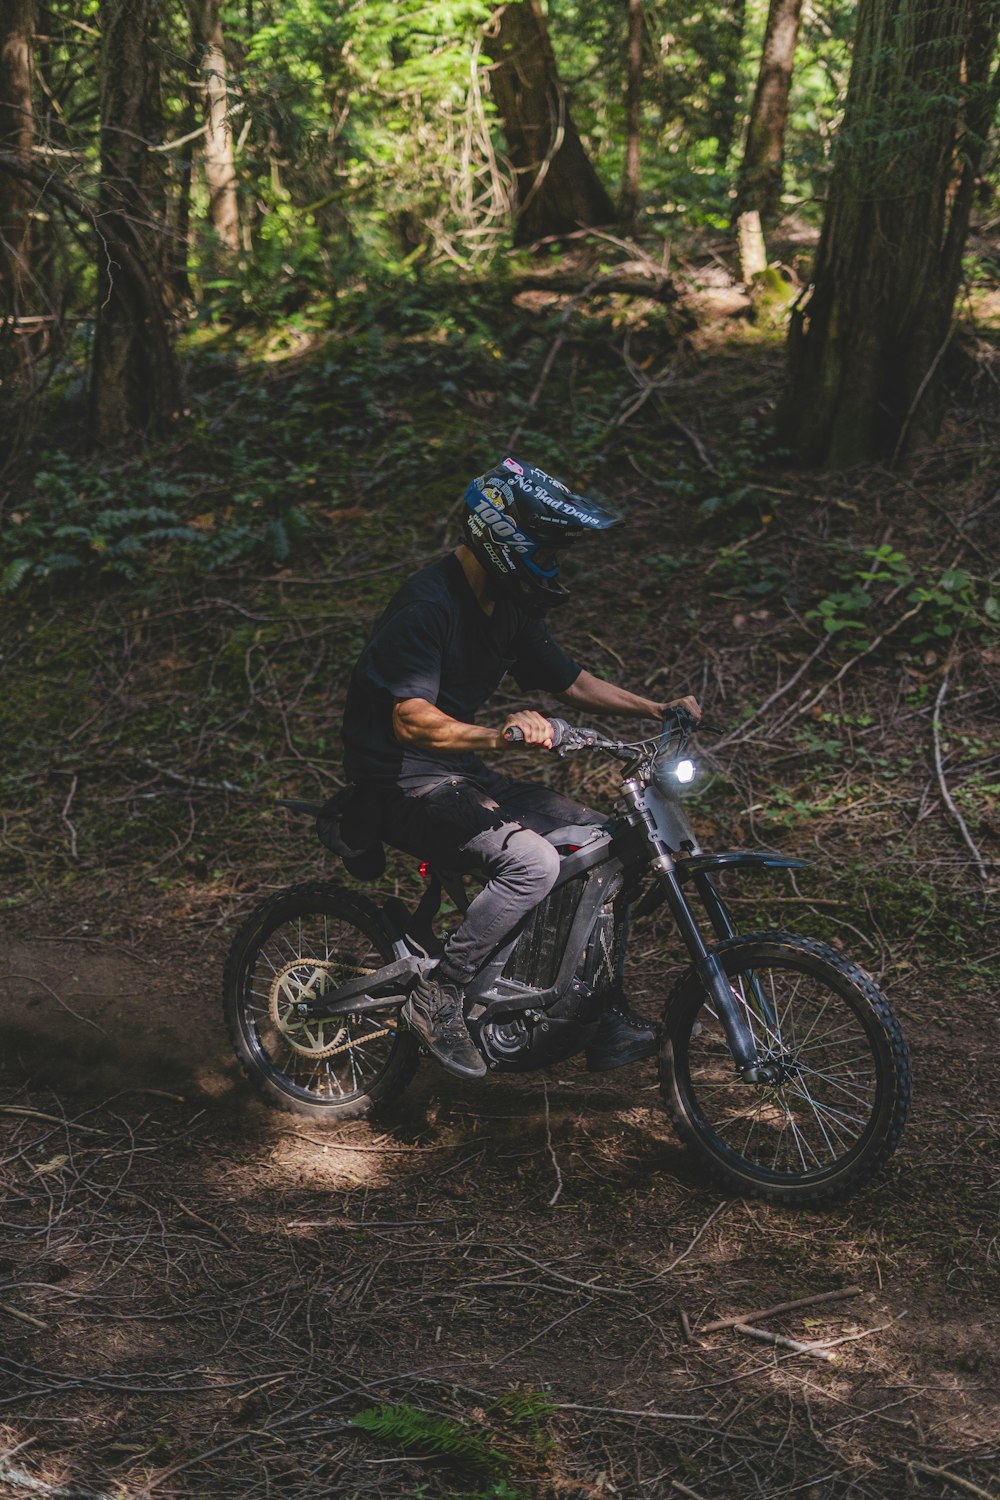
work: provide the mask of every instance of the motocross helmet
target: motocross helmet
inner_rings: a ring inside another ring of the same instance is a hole
[[[485,570],[493,594],[502,593],[531,613],[540,614],[568,599],[568,591],[558,580],[559,569],[558,552],[588,535],[603,532],[618,524],[620,518],[593,502],[570,491],[564,484],[537,468],[508,456],[486,473],[472,481],[464,494],[463,523],[464,540]]]

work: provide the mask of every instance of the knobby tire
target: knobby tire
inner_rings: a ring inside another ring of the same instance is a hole
[[[250,914],[231,944],[224,975],[224,1014],[230,1040],[240,1064],[255,1089],[270,1106],[317,1120],[360,1118],[399,1095],[413,1076],[420,1051],[414,1039],[399,1023],[400,1004],[387,1003],[385,1010],[329,1020],[299,1021],[294,1014],[294,999],[333,988],[358,974],[391,962],[396,955],[380,910],[370,899],[327,882],[310,882],[287,888],[268,898]]]
[[[763,1055],[782,1060],[783,1082],[772,1085],[745,1084],[738,1077],[717,1016],[697,976],[690,969],[676,984],[665,1007],[660,1059],[660,1090],[678,1135],[700,1159],[714,1179],[739,1193],[790,1206],[816,1206],[842,1200],[860,1189],[881,1170],[897,1146],[910,1106],[910,1067],[905,1041],[890,1005],[869,974],[824,943],[784,932],[763,932],[722,941],[717,950]]]

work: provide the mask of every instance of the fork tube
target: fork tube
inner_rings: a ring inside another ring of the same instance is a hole
[[[758,1046],[717,953],[707,948],[676,874],[673,856],[660,836],[654,820],[644,801],[642,783],[637,777],[623,781],[624,799],[630,820],[642,827],[653,854],[657,876],[664,889],[667,902],[693,963],[697,976],[714,1005],[738,1070],[746,1081],[755,1081],[759,1063]]]

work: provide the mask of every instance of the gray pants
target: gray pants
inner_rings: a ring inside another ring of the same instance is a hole
[[[484,768],[478,778],[456,777],[417,790],[395,788],[383,798],[381,834],[385,842],[441,868],[485,876],[485,885],[472,901],[461,925],[450,935],[438,973],[444,981],[466,986],[502,938],[550,892],[558,876],[560,855],[542,835],[569,824],[604,823],[608,816],[539,784],[515,781]]]

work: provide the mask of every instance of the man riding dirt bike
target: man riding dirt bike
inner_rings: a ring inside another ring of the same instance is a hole
[[[479,758],[483,752],[506,751],[512,742],[550,749],[553,742],[552,722],[530,708],[508,713],[498,728],[475,723],[476,715],[509,673],[522,691],[543,690],[576,709],[658,720],[672,707],[701,716],[694,697],[658,702],[603,681],[578,664],[552,638],[543,616],[569,597],[559,578],[561,551],[618,524],[618,518],[532,465],[507,456],[465,490],[461,546],[408,577],[375,626],[351,677],[343,724],[346,772],[355,789],[343,823],[360,829],[359,840],[376,839],[452,872],[478,874],[485,883],[450,936],[437,966],[417,979],[402,1010],[403,1021],[446,1068],[462,1076],[483,1076],[488,1069],[467,1028],[462,1004],[466,987],[505,934],[549,894],[560,872],[560,856],[545,836],[566,825],[602,825],[608,816],[539,784],[511,779]],[[656,1030],[610,989],[595,1035],[584,1050],[588,1069],[612,1069],[650,1056],[656,1049]]]
[[[463,545],[409,578],[378,622],[351,680],[344,727],[348,771],[355,781],[324,804],[280,798],[290,813],[312,817],[318,837],[370,891],[363,894],[321,878],[274,890],[249,913],[232,941],[223,980],[224,1015],[234,1050],[252,1083],[269,1105],[322,1122],[359,1118],[396,1100],[415,1074],[421,1043],[449,1069],[466,1077],[544,1070],[582,1052],[590,1070],[612,1069],[657,1053],[659,1093],[677,1132],[712,1177],[733,1191],[792,1206],[819,1206],[847,1198],[880,1172],[900,1140],[911,1100],[907,1044],[887,998],[863,967],[821,940],[786,930],[741,931],[721,885],[741,874],[802,867],[804,861],[770,850],[704,850],[681,805],[696,768],[686,754],[701,716],[692,697],[663,705],[598,680],[554,644],[542,616],[566,594],[556,578],[562,548],[616,523],[610,514],[527,465],[508,457],[466,491]],[[618,794],[607,816],[540,785],[512,780],[485,764],[477,754],[520,742],[566,754],[602,755],[618,764]],[[687,963],[665,981],[660,1030],[630,1012],[623,997],[633,926],[658,913],[669,915]],[[509,671],[522,690],[547,690],[574,706],[659,720],[652,735],[615,741],[599,730],[519,709],[493,729],[475,724],[475,714]],[[425,862],[426,888],[414,907],[378,886],[387,841]],[[438,924],[445,894],[462,919],[447,937]],[[462,877],[472,871],[486,878],[470,905]]]

